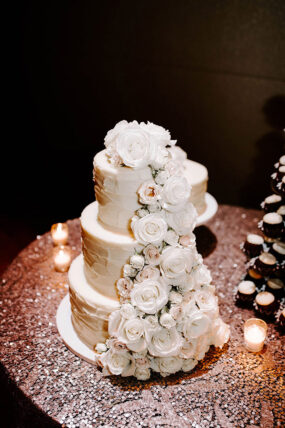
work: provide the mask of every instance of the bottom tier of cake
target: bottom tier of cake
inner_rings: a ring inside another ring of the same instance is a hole
[[[70,299],[72,314],[72,321],[74,328],[80,339],[89,347],[93,349],[98,342],[104,342],[108,336],[108,317],[111,312],[119,308],[119,302],[115,300],[102,295],[95,290],[87,281],[84,272],[84,261],[82,253],[73,261],[68,274],[70,293]]]

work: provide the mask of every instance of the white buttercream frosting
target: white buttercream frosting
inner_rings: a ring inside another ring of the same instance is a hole
[[[139,209],[141,205],[138,199],[138,190],[142,183],[148,182],[152,183],[152,175],[149,167],[134,169],[127,167],[117,167],[110,163],[105,149],[96,155],[94,159],[94,168],[95,190],[96,199],[99,205],[98,214],[98,219],[106,228],[126,234],[130,233],[130,219],[135,211]],[[182,172],[191,187],[190,201],[196,208],[199,215],[206,209],[205,198],[205,194],[207,189],[208,173],[206,168],[202,165],[196,162],[188,160],[184,160],[182,166]],[[147,197],[145,197],[144,203],[147,203]]]

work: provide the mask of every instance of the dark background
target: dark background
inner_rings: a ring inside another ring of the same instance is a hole
[[[209,191],[222,203],[254,207],[270,192],[269,177],[273,164],[284,151],[284,138],[281,131],[285,124],[285,0],[230,0],[143,1],[115,1],[23,2],[13,5],[7,40],[9,58],[5,65],[8,71],[8,78],[4,85],[8,91],[4,124],[8,130],[2,144],[8,148],[8,154],[2,157],[2,186],[1,241],[6,244],[4,253],[14,240],[20,248],[36,235],[47,231],[52,223],[79,216],[82,209],[94,199],[92,176],[92,160],[95,153],[103,148],[103,140],[106,132],[122,119],[154,122],[170,129],[173,138],[188,152],[189,157],[206,165],[210,174]]]

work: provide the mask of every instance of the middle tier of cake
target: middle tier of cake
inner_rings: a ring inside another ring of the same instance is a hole
[[[81,216],[82,240],[82,250],[84,258],[84,270],[86,278],[90,285],[98,292],[104,296],[118,300],[115,282],[122,276],[123,265],[128,262],[129,258],[134,252],[135,248],[139,249],[140,247],[136,240],[129,234],[123,234],[106,229],[98,220],[98,202],[93,202],[84,209]]]

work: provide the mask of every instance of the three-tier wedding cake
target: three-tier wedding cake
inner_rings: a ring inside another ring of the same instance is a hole
[[[193,231],[196,224],[197,212],[202,213],[205,209],[205,196],[208,176],[206,168],[198,163],[187,160],[186,153],[175,144],[167,130],[151,123],[144,123],[121,121],[105,136],[105,149],[94,157],[94,174],[96,201],[85,208],[81,216],[82,236],[82,254],[73,261],[69,271],[70,297],[73,327],[81,340],[95,351],[94,356],[106,375],[134,376],[142,380],[149,379],[152,370],[166,376],[181,370],[190,371],[204,356],[211,345],[222,347],[229,337],[229,328],[220,318],[215,288],[211,284],[211,275],[197,251]]]

